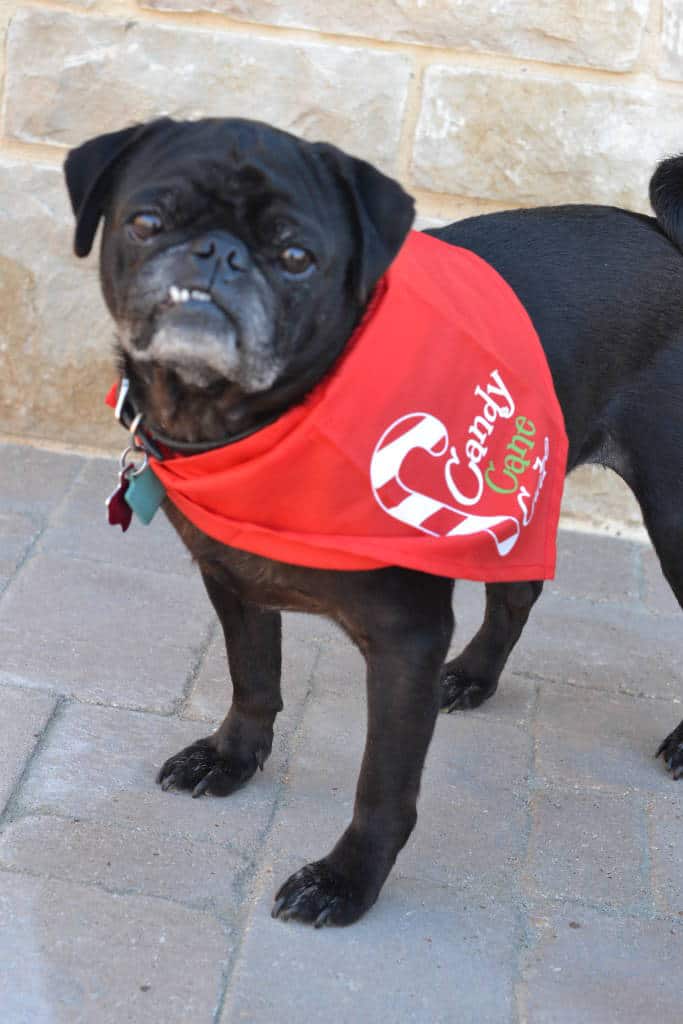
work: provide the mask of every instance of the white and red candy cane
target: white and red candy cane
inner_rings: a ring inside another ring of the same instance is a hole
[[[485,532],[491,536],[501,557],[507,555],[513,548],[520,534],[520,524],[514,516],[482,516],[467,512],[414,490],[401,479],[401,469],[404,461],[410,452],[419,448],[434,457],[441,457],[448,451],[449,439],[447,429],[439,419],[429,413],[410,413],[396,420],[383,434],[376,446],[371,459],[370,473],[374,496],[381,508],[391,516],[403,523],[434,537],[462,536]]]

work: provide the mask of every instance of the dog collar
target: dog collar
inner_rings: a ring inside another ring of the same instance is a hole
[[[202,442],[182,442],[168,436],[156,429],[152,430],[144,422],[144,412],[137,407],[131,395],[130,380],[123,376],[117,383],[113,385],[105,399],[106,403],[113,407],[116,418],[134,437],[139,445],[149,456],[160,461],[175,455],[188,456],[210,452],[239,442],[268,427],[283,415],[282,410],[255,425],[240,432],[214,441]],[[382,278],[375,287],[360,319],[345,347],[344,352],[348,352],[374,314],[387,288],[386,278]],[[317,386],[324,385],[324,378]]]
[[[174,454],[187,455],[199,454],[227,446],[244,439],[273,422],[280,414],[275,415],[255,426],[234,434],[214,441],[204,442],[182,442],[167,436],[156,429],[152,431],[144,422],[144,412],[138,409],[130,393],[130,381],[126,376],[113,386],[106,399],[107,403],[114,406],[115,417],[134,437],[147,454],[160,461]]]

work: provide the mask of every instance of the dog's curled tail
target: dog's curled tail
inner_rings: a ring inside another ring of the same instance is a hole
[[[650,202],[660,226],[665,234],[683,251],[683,154],[663,160],[657,167],[650,182],[649,191]]]

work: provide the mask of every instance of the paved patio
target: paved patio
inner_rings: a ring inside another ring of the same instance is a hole
[[[285,617],[284,710],[270,762],[246,788],[225,800],[159,790],[154,775],[167,755],[211,729],[227,707],[226,667],[216,621],[190,560],[161,516],[148,529],[135,522],[126,536],[105,525],[103,500],[112,488],[114,461],[0,444],[0,924],[0,1018],[3,1024],[309,1022],[418,1022],[422,1024],[625,1024],[679,1019],[683,1003],[683,781],[675,784],[652,754],[683,714],[683,619],[648,546],[596,535],[562,532],[558,579],[548,585],[494,700],[469,715],[440,716],[423,786],[418,826],[376,905],[362,922],[346,930],[315,930],[270,919],[272,894],[291,871],[325,852],[349,820],[364,734],[362,662],[347,640],[329,623],[301,616]],[[457,587],[458,647],[479,623],[483,588],[468,583]]]

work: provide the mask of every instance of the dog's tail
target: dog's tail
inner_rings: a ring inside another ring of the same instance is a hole
[[[656,169],[650,182],[649,191],[650,202],[660,227],[679,249],[683,250],[683,154],[663,160]]]

